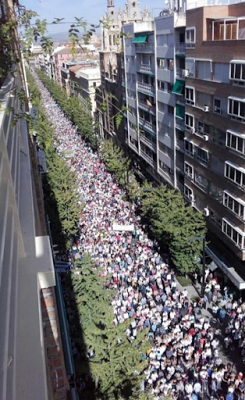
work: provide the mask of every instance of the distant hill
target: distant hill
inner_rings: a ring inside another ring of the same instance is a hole
[[[53,34],[51,33],[47,35],[52,38],[53,42],[65,42],[69,40],[69,36],[68,32],[60,32],[58,33],[54,33]],[[82,36],[82,35],[83,34],[79,35]]]

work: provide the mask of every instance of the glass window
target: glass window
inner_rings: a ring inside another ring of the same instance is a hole
[[[229,64],[221,63],[214,63],[213,69],[214,71],[213,80],[219,82],[225,83],[229,83],[230,82],[229,75]]]
[[[197,65],[197,77],[198,79],[207,80],[211,80],[211,61],[196,61]]]
[[[189,128],[194,128],[194,118],[193,116],[189,114],[185,114],[185,125]]]
[[[211,196],[220,203],[224,202],[223,201],[223,192],[221,188],[217,187],[214,183],[210,182],[209,191],[209,195]]]
[[[245,139],[240,137],[238,132],[237,135],[229,131],[227,131],[226,138],[226,146],[230,148],[243,154],[245,154]]]
[[[184,164],[184,170],[185,174],[191,178],[193,178],[194,173],[194,169],[191,165],[186,162]]]
[[[202,149],[198,147],[196,147],[196,159],[203,164],[207,165],[208,163],[208,153],[207,151]]]
[[[186,86],[185,91],[185,99],[187,104],[194,105],[194,91],[195,89],[191,87]]]
[[[244,99],[242,99],[240,100],[235,98],[229,97],[228,99],[229,105],[228,110],[229,108],[229,114],[236,119],[241,120],[245,120],[245,104]]]
[[[193,143],[188,141],[189,140],[185,140],[185,151],[188,155],[193,156],[194,156],[194,148]]]

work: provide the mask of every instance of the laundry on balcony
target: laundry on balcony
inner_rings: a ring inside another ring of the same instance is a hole
[[[132,43],[137,44],[145,44],[147,41],[147,36],[149,35],[145,34],[141,34],[143,35],[134,36],[136,37],[134,38]]]
[[[152,104],[147,98],[146,101],[147,106],[152,107]]]
[[[178,95],[182,95],[185,83],[184,81],[180,80],[177,79],[175,82],[172,92],[173,93]]]

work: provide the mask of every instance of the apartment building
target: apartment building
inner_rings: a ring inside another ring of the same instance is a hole
[[[241,261],[245,261],[245,190],[245,55],[244,51],[245,37],[245,3],[238,4],[195,8],[187,10],[186,17],[186,63],[185,67],[188,72],[185,82],[185,96],[184,179],[184,194],[194,206],[206,216],[209,229],[210,248],[230,267],[235,267],[236,271],[230,271],[234,281],[239,279],[236,272],[245,275],[244,265]]]
[[[153,22],[128,24],[123,27],[123,31],[126,35],[124,41],[125,80],[121,83],[125,88],[126,103],[128,110],[126,129],[128,136],[128,145],[144,163],[145,170],[157,181],[167,183],[173,187],[183,188],[184,179],[183,174],[184,158],[183,145],[180,149],[176,145],[178,138],[184,139],[184,128],[185,104],[184,95],[185,73],[185,16],[183,7],[163,11]],[[178,169],[175,168],[178,163]]]
[[[97,93],[97,107],[98,119],[100,127],[100,135],[103,137],[111,137],[123,147],[127,139],[126,131],[122,123],[117,129],[115,122],[115,116],[123,108],[123,97],[125,98],[123,93],[121,84],[124,73],[124,61],[121,57],[122,45],[121,30],[123,25],[130,22],[149,21],[153,19],[145,6],[144,12],[141,10],[139,1],[127,0],[123,10],[117,10],[113,0],[107,0],[107,12],[102,18],[101,22],[102,40],[102,49],[100,53],[101,85],[100,89]],[[102,104],[107,106],[102,106]]]
[[[123,26],[124,37],[123,56],[125,72],[122,82],[127,110],[125,117],[125,128],[127,136],[127,143],[132,155],[157,182],[162,182],[180,190],[190,204],[205,215],[209,229],[207,253],[239,289],[245,289],[245,271],[243,262],[245,258],[244,226],[245,174],[244,132],[245,110],[245,61],[244,48],[245,3],[219,6],[206,6],[207,2],[189,2],[175,5],[173,9],[165,10],[152,23],[131,23]]]

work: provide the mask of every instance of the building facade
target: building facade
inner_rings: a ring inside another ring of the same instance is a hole
[[[245,24],[245,3],[231,5],[205,7],[187,10],[186,37],[186,68],[188,72],[185,82],[185,97],[186,107],[185,112],[184,165],[184,194],[198,210],[204,213],[208,223],[211,246],[226,264],[233,267],[244,276],[243,266],[245,258],[245,228],[244,223],[245,191],[245,145],[245,55],[243,50],[245,42],[244,28]]]
[[[107,0],[107,11],[101,20],[102,42],[102,50],[100,54],[101,84],[100,90],[97,93],[97,116],[100,128],[100,135],[103,137],[111,137],[123,147],[127,138],[125,134],[124,124],[122,124],[118,127],[115,126],[115,117],[122,109],[125,102],[121,87],[122,77],[124,73],[124,62],[121,57],[122,45],[122,26],[130,22],[145,21],[150,21],[152,18],[146,7],[142,13],[139,2],[130,0],[127,1],[123,10],[116,10],[114,0]],[[101,104],[103,104],[107,107],[102,107],[106,112],[102,111]]]
[[[244,204],[245,163],[244,152],[244,103],[244,40],[245,3],[219,6],[203,6],[190,2],[186,3],[175,3],[167,10],[163,10],[153,23],[147,22],[134,22],[123,25],[123,49],[124,75],[122,85],[127,111],[125,118],[126,141],[133,158],[138,160],[144,171],[158,182],[162,182],[180,191],[188,202],[206,217],[209,230],[208,236],[209,244],[206,250],[208,254],[239,289],[245,289],[245,279]]]

